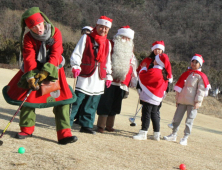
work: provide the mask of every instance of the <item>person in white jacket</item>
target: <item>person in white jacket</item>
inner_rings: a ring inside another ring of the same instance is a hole
[[[200,107],[204,97],[208,95],[208,92],[211,87],[208,80],[207,76],[202,72],[201,71],[201,65],[202,67],[204,61],[202,56],[200,54],[196,54],[192,57],[191,62],[191,67],[189,67],[187,71],[182,74],[178,80],[174,88],[176,92],[176,104],[177,108],[175,113],[174,116],[172,125],[173,125],[171,134],[167,136],[164,136],[164,139],[168,141],[176,141],[177,137],[177,131],[179,130],[179,126],[181,122],[186,111],[187,111],[186,126],[184,132],[184,137],[180,139],[180,144],[183,145],[187,145],[187,140],[191,132],[194,120],[197,115],[197,111],[199,107]]]
[[[70,124],[72,127],[74,118],[79,109],[79,124],[81,127],[80,132],[95,134],[96,132],[92,130],[95,117],[95,113],[101,96],[104,92],[105,83],[108,88],[111,84],[112,80],[111,72],[112,74],[110,54],[111,50],[111,45],[108,39],[107,40],[107,35],[112,24],[112,19],[105,16],[101,16],[98,20],[96,26],[89,35],[85,34],[82,36],[75,48],[71,56],[70,61],[74,78],[78,77],[75,89],[75,92],[77,96],[77,101],[72,104],[72,109],[70,117]]]

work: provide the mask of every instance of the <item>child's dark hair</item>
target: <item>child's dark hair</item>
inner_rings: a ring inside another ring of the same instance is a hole
[[[168,74],[165,68],[162,69],[163,79],[165,80],[169,80],[167,78]]]
[[[92,32],[88,29],[82,29],[81,32],[82,36],[84,34],[90,34]]]
[[[153,53],[155,52],[153,50],[148,57],[154,60],[155,60],[155,56],[157,56]]]

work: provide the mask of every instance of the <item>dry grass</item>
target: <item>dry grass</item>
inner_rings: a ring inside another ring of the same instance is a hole
[[[181,128],[178,134],[177,142],[169,142],[162,140],[158,142],[149,139],[153,132],[151,125],[148,131],[148,140],[144,141],[137,141],[132,139],[132,136],[136,134],[140,128],[140,113],[136,120],[137,126],[133,127],[129,126],[128,118],[134,115],[138,99],[137,93],[132,89],[128,99],[124,99],[121,114],[116,117],[115,128],[117,132],[92,135],[81,133],[79,132],[80,126],[74,126],[72,129],[73,134],[77,136],[79,140],[75,143],[62,146],[57,144],[54,117],[52,112],[52,108],[42,109],[36,109],[37,118],[35,131],[32,138],[21,140],[15,139],[14,136],[19,130],[19,118],[17,116],[6,132],[2,139],[4,143],[0,148],[0,170],[8,169],[45,170],[72,170],[76,169],[83,170],[101,170],[105,169],[122,170],[134,169],[161,170],[178,170],[179,164],[184,163],[188,170],[216,170],[221,169],[222,165],[221,161],[222,146],[221,148],[222,138],[222,133],[221,128],[222,120],[212,116],[199,114],[195,120],[193,130],[188,142],[188,146],[181,146],[178,142],[183,135],[184,123],[185,117],[181,124]],[[175,109],[175,105],[164,102],[161,111],[161,132],[162,136],[168,135],[171,131],[166,125],[171,122]],[[18,107],[7,104],[2,96],[0,99],[0,130],[3,130]],[[16,74],[17,70],[4,69],[0,68],[1,73],[0,76],[0,88],[7,84],[12,77]],[[17,151],[19,147],[26,147],[26,154],[18,154]],[[74,80],[68,77],[67,81],[72,86]]]

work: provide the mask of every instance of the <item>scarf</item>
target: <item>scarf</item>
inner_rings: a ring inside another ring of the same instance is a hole
[[[97,52],[96,60],[99,62],[104,62],[107,56],[105,56],[106,44],[107,36],[101,36],[97,33],[96,28],[97,27],[95,27],[90,35],[90,36],[94,38],[94,39],[99,45],[98,54]]]
[[[41,35],[36,34],[30,30],[30,32],[33,38],[37,40],[42,42],[40,47],[39,52],[37,56],[37,61],[39,61],[41,63],[46,63],[47,61],[47,55],[46,44],[50,43],[47,41],[52,41],[52,39],[50,39],[51,33],[51,24],[47,23],[46,22],[45,27],[44,33],[45,34]],[[50,42],[51,45],[55,42]]]
[[[181,88],[181,90],[184,86],[185,81],[189,75],[193,73],[194,75],[194,73],[198,74],[202,77],[206,91],[208,91],[211,87],[209,83],[209,81],[206,75],[202,72],[197,70],[193,70],[188,68],[188,70],[181,75],[175,86],[177,86]]]

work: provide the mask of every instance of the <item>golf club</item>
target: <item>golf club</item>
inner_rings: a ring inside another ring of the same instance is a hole
[[[142,105],[136,113],[135,113],[134,117],[129,118],[130,123],[131,122],[130,126],[136,126],[135,120],[137,113],[142,109]]]
[[[76,81],[77,83],[77,78],[78,77],[74,78],[73,90],[75,93]],[[70,105],[69,112],[69,117],[71,115],[72,109],[72,102]]]
[[[135,122],[134,124],[135,119],[134,122],[132,119],[134,118],[129,118],[130,123],[131,122],[130,126],[136,126]],[[137,107],[136,106],[136,111],[135,115],[137,114],[138,107],[140,102],[140,98],[138,98]],[[134,117],[135,117],[135,116],[134,116]]]
[[[29,96],[30,94],[30,93],[34,90],[30,89],[27,94],[25,98],[15,113],[8,124],[7,125],[5,129],[3,131],[0,137],[0,139],[2,138],[5,132],[10,125],[12,121],[13,121],[15,117],[18,113],[21,108]],[[39,79],[36,79],[35,84],[36,85],[38,83]],[[3,144],[3,141],[0,140],[0,146]]]

